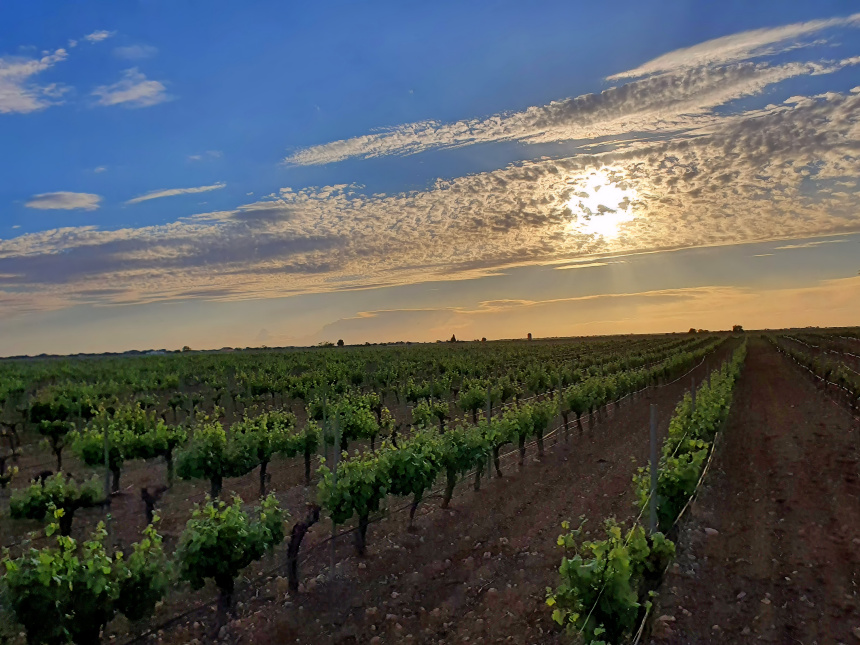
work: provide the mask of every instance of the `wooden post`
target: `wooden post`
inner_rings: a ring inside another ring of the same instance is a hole
[[[339,449],[340,437],[340,422],[339,415],[335,415],[334,438],[335,442],[333,448],[334,448],[333,469],[333,478],[335,489],[337,485],[337,467],[340,460],[340,453]],[[333,579],[335,575],[335,560],[336,550],[335,546],[336,540],[336,523],[332,518],[332,536],[330,554],[330,578]]]
[[[488,431],[492,416],[492,409],[491,388],[488,383],[487,390],[487,419],[486,417]],[[491,452],[487,454],[487,478],[488,480],[492,479],[493,463],[492,453]]]
[[[322,420],[323,424],[322,428],[323,444],[323,457],[329,467],[333,462],[328,460],[328,445],[327,441],[328,437],[327,416],[327,394],[325,390],[322,397],[323,411],[323,418]]]
[[[650,404],[650,467],[651,481],[650,512],[649,529],[652,534],[657,531],[657,487],[658,482],[657,417],[657,408],[656,404]]]
[[[109,455],[110,449],[109,429],[106,425],[103,430],[104,438],[104,454],[105,476],[104,484],[105,506],[106,515],[105,520],[108,536],[109,543],[112,543],[112,526],[110,509],[111,503],[111,475]]]

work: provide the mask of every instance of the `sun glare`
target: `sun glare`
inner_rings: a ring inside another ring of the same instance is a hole
[[[621,182],[615,181],[604,171],[595,172],[576,182],[577,190],[569,201],[568,206],[575,217],[568,227],[569,232],[598,236],[608,240],[617,238],[621,233],[623,224],[633,221],[635,217],[630,205],[638,198],[635,189],[626,186]]]

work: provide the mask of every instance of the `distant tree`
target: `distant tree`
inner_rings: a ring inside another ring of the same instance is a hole
[[[183,352],[187,352],[191,351],[191,349],[190,347],[186,345],[187,346],[183,346],[182,351]]]
[[[532,334],[530,333],[527,334],[527,339],[530,340],[532,340]]]
[[[337,342],[337,346],[339,347],[343,347],[344,345],[344,343],[343,339],[339,339]]]
[[[732,329],[733,332],[737,332],[739,333],[744,331],[742,325],[734,325]]]
[[[696,334],[696,328],[692,327],[689,330],[688,334]]]
[[[486,337],[482,337],[481,340],[481,342],[485,342],[487,341]]]
[[[456,336],[453,333],[452,336],[450,340],[451,343],[457,342]]]

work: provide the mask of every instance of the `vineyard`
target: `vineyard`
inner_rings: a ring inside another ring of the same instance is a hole
[[[833,414],[858,414],[860,341],[852,329],[754,336],[710,333],[552,340],[182,353],[144,356],[19,359],[0,362],[0,540],[3,544],[1,641],[34,643],[239,642],[243,643],[488,642],[622,642],[679,637],[682,615],[665,591],[699,545],[696,530],[709,501],[711,479],[723,472],[740,401],[750,380],[747,354],[771,357]],[[857,432],[854,428],[853,470],[856,490]],[[651,447],[657,451],[657,472],[651,473]]]

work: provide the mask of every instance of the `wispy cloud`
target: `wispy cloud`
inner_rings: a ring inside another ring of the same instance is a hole
[[[94,167],[93,172],[97,174],[107,171],[107,167],[103,166],[99,166],[95,168]]]
[[[105,40],[115,35],[116,31],[98,30],[84,36],[83,39],[91,43],[97,43]]]
[[[837,239],[835,240],[816,240],[798,244],[791,244],[774,247],[777,250],[786,250],[797,249],[812,248],[826,244],[847,242],[849,240],[843,239]]]
[[[472,144],[514,140],[526,143],[541,143],[649,134],[677,135],[707,127],[719,120],[711,110],[734,100],[759,93],[770,85],[798,76],[828,74],[860,61],[847,60],[828,63],[789,63],[773,66],[748,62],[723,67],[687,69],[630,82],[601,92],[532,107],[522,112],[498,114],[488,118],[467,120],[446,124],[431,121],[409,124],[371,134],[309,147],[295,152],[283,161],[289,165],[320,165],[352,158],[370,158],[388,155],[407,155],[440,148],[454,148]]]
[[[607,266],[611,264],[617,264],[620,262],[583,262],[585,263],[580,263],[558,266],[554,267],[554,270],[566,270],[599,267]]]
[[[223,157],[223,152],[216,150],[208,150],[203,153],[188,155],[188,161],[198,161],[219,159]]]
[[[33,81],[33,77],[50,69],[59,62],[64,61],[67,57],[67,50],[60,48],[37,59],[22,57],[0,57],[0,113],[28,113],[41,110],[51,105],[61,103],[60,98],[65,91],[64,87],[55,83],[47,84],[38,84]]]
[[[757,95],[769,87],[795,77],[833,73],[860,62],[854,58],[776,64],[754,60],[806,45],[800,38],[841,27],[860,27],[859,13],[852,16],[750,31],[712,40],[689,48],[673,51],[634,69],[610,76],[607,80],[625,82],[597,94],[588,94],[514,112],[499,113],[485,118],[466,119],[452,123],[425,121],[401,125],[368,134],[299,149],[288,155],[283,162],[293,165],[321,165],[356,158],[366,159],[387,155],[410,155],[433,149],[448,148],[498,141],[517,141],[525,143],[542,143],[562,141],[587,141],[600,138],[637,136],[645,133],[671,136],[698,131],[722,119],[714,110],[740,98]]]
[[[121,105],[132,108],[148,107],[167,101],[171,98],[166,92],[166,88],[161,82],[149,79],[136,68],[132,68],[125,71],[122,79],[111,85],[98,86],[91,94],[98,97],[97,105],[108,106]]]
[[[860,12],[847,17],[817,20],[777,27],[752,30],[709,40],[691,47],[679,49],[660,56],[636,68],[610,76],[608,80],[631,78],[681,69],[724,64],[774,54],[811,43],[798,42],[798,39],[838,27],[860,27]]]
[[[448,338],[454,330],[458,338],[499,338],[522,337],[528,330],[538,337],[579,334],[612,334],[684,331],[691,326],[715,329],[729,329],[740,321],[749,329],[830,324],[853,325],[860,313],[860,277],[824,281],[813,286],[797,288],[745,288],[726,286],[710,286],[680,289],[670,289],[529,301],[509,301],[481,302],[474,306],[374,310],[361,312],[325,325],[314,334],[297,342],[310,344],[342,337],[349,342],[404,340],[426,341]]]
[[[102,198],[98,195],[88,193],[62,192],[45,193],[35,195],[25,204],[26,208],[45,210],[94,210],[98,209]]]
[[[127,60],[140,60],[154,57],[158,52],[156,46],[137,44],[133,45],[122,46],[114,48],[113,53],[116,57]]]
[[[131,199],[126,202],[128,204],[134,204],[154,199],[186,194],[193,194],[206,192],[221,189],[226,187],[226,183],[220,182],[212,185],[187,188],[168,189],[152,191],[143,195]]]

